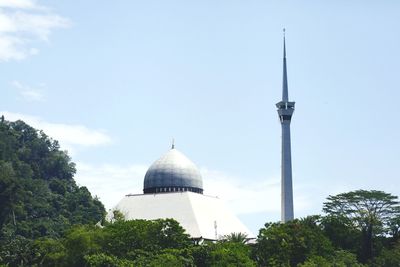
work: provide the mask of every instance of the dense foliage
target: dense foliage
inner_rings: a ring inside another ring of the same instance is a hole
[[[0,266],[205,266],[254,266],[345,267],[349,266],[360,267],[385,267],[400,266],[400,209],[397,197],[381,191],[370,191],[360,190],[329,196],[323,206],[324,216],[317,215],[295,220],[285,223],[267,223],[259,232],[257,239],[249,241],[243,233],[234,233],[222,237],[217,243],[191,239],[177,221],[171,219],[149,221],[143,220],[125,221],[122,213],[115,211],[114,222],[104,222],[100,228],[96,223],[103,219],[105,214],[103,205],[84,187],[77,186],[73,179],[75,167],[66,152],[60,151],[58,143],[46,136],[43,132],[35,130],[21,121],[11,122],[0,119]]]
[[[163,219],[151,221],[141,220],[126,221],[122,219],[102,227],[91,225],[78,225],[67,231],[62,238],[39,238],[30,246],[16,246],[19,250],[18,258],[11,264],[23,262],[31,266],[233,266],[256,266],[343,267],[347,266],[356,267],[400,266],[400,243],[397,239],[383,247],[378,255],[365,264],[361,263],[356,253],[340,248],[331,241],[326,234],[325,229],[327,224],[322,216],[311,216],[298,220],[294,220],[284,224],[280,223],[268,223],[261,230],[255,243],[247,244],[241,235],[235,234],[225,237],[217,242],[204,242],[200,244],[193,242],[178,223],[172,219]]]
[[[342,221],[346,225],[351,228],[354,228],[360,231],[362,240],[361,245],[361,251],[360,256],[363,262],[370,260],[374,255],[374,237],[381,236],[389,233],[393,228],[393,222],[399,218],[399,203],[396,196],[381,191],[371,190],[373,191],[360,190],[339,194],[335,196],[329,196],[324,204],[323,210],[332,217]]]
[[[69,230],[63,238],[41,238],[36,240],[33,245],[21,252],[21,256],[10,264],[15,265],[21,262],[32,266],[172,266],[176,267],[183,266],[256,266],[254,261],[250,260],[250,247],[240,242],[231,241],[214,243],[204,243],[200,245],[194,245],[184,230],[175,220],[170,219],[150,221],[140,220],[126,221],[122,220],[102,227],[97,227],[92,225],[76,226]]]
[[[19,253],[22,258],[24,248],[32,246],[33,240],[42,237],[58,238],[62,236],[67,229],[76,224],[94,224],[104,217],[105,211],[101,202],[91,196],[87,188],[77,186],[73,178],[75,171],[75,165],[70,159],[66,152],[60,150],[58,143],[50,138],[42,131],[38,131],[21,121],[9,122],[2,117],[0,121],[0,248],[0,261],[13,262]]]
[[[316,255],[324,257],[327,257],[333,254],[334,250],[332,245],[328,238],[325,236],[321,227],[317,221],[319,217],[308,217],[301,220],[294,220],[284,224],[278,223],[268,223],[260,230],[258,238],[257,251],[258,260],[262,265],[271,266],[297,266],[297,264],[301,263],[311,256]]]

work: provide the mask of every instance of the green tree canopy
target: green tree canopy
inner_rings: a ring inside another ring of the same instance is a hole
[[[361,243],[362,251],[360,257],[363,262],[365,262],[373,257],[373,238],[377,235],[388,233],[392,219],[399,216],[399,202],[397,201],[397,197],[385,192],[373,190],[369,191],[363,190],[358,190],[340,194],[333,196],[329,196],[323,207],[323,211],[329,215],[341,219],[348,224],[357,228],[362,232],[362,239]]]
[[[43,237],[60,238],[68,228],[75,224],[94,224],[102,219],[105,214],[104,206],[97,198],[93,198],[86,187],[79,187],[73,178],[76,171],[75,165],[65,151],[61,151],[58,142],[50,138],[43,132],[33,128],[21,121],[11,122],[1,119],[0,127],[0,255],[3,255],[0,260],[12,264],[23,264],[27,259],[20,250],[25,247],[30,249],[33,245],[33,240]]]
[[[322,257],[325,257],[333,254],[334,250],[332,245],[328,238],[324,235],[320,225],[318,216],[313,216],[298,220],[296,219],[283,224],[281,223],[267,223],[264,228],[260,229],[256,245],[255,256],[259,264],[263,266],[297,266],[297,264],[303,263],[307,258],[313,255],[318,255]]]
[[[331,241],[334,246],[336,250],[346,250],[356,254],[358,254],[360,250],[360,245],[361,231],[350,222],[347,218],[328,215],[328,216],[321,217],[321,226],[323,230],[324,235]]]
[[[387,267],[400,266],[400,242],[398,242],[398,243],[394,245],[394,247],[390,249],[388,248],[384,248],[380,255],[373,260],[371,264],[372,267]]]

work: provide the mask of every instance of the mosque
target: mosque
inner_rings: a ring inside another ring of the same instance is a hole
[[[237,217],[230,212],[219,198],[205,195],[203,193],[203,187],[202,178],[199,171],[193,162],[192,162],[172,145],[171,149],[164,155],[150,166],[145,176],[143,194],[126,195],[113,210],[120,210],[127,220],[140,219],[150,220],[162,218],[172,218],[178,221],[190,236],[194,239],[217,240],[222,236],[234,233],[244,233],[250,238],[255,237],[240,221]],[[276,105],[281,125],[282,137],[281,142],[282,146],[281,157],[281,219],[283,223],[294,219],[292,173],[291,142],[290,126],[295,107],[295,102],[289,100],[288,91],[285,32],[284,29],[283,48],[283,70],[282,99]],[[111,211],[109,216],[113,216]]]
[[[248,238],[254,237],[244,224],[231,212],[227,208],[220,198],[203,194],[203,184],[201,175],[196,165],[172,145],[170,150],[150,166],[145,175],[144,182],[143,194],[130,194],[125,196],[116,206],[113,210],[118,210],[124,215],[127,220],[141,219],[152,220],[162,218],[172,218],[178,221],[186,231],[193,239],[212,240],[219,240],[222,236],[234,233],[242,233],[246,234]]]

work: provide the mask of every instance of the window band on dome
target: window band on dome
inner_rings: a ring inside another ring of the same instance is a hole
[[[191,187],[155,187],[151,188],[147,188],[143,190],[144,192],[144,194],[159,193],[174,192],[185,192],[187,191],[196,193],[203,194],[203,189],[199,188]]]

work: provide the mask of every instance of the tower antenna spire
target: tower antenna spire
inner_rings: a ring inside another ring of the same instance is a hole
[[[286,222],[294,219],[293,198],[292,173],[291,147],[290,126],[291,120],[294,110],[295,102],[289,102],[288,91],[286,56],[285,29],[283,29],[283,70],[282,93],[282,100],[276,104],[276,108],[277,106],[282,129],[281,175],[281,221]]]
[[[175,147],[175,140],[176,139],[172,138],[172,142],[171,149],[174,149]]]
[[[287,73],[286,54],[286,47],[285,34],[286,30],[287,29],[283,28],[283,71],[282,90],[282,101],[289,101],[288,96],[288,90]]]

